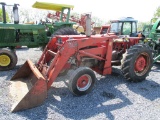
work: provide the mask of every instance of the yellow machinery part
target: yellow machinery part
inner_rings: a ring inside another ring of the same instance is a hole
[[[0,66],[8,66],[9,65],[11,61],[9,56],[5,55],[0,55]]]

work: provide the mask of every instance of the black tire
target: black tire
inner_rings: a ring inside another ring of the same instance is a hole
[[[125,54],[123,54],[123,59],[121,61],[121,67],[122,73],[127,80],[131,82],[140,82],[146,79],[146,78],[151,70],[152,64],[153,66],[153,61],[152,52],[148,46],[143,44],[137,44],[133,46],[127,50]]]
[[[54,32],[51,36],[52,38],[56,35],[78,35],[78,32],[74,29],[70,27],[63,27]],[[41,48],[40,46],[40,50],[44,51],[44,50],[46,46],[42,46]]]
[[[94,73],[90,68],[84,67],[79,67],[81,68],[77,68],[70,76],[69,83],[69,90],[75,95],[79,96],[84,95],[90,92],[92,89],[96,80],[95,74]]]
[[[56,35],[78,35],[77,31],[74,29],[70,27],[63,27],[59,29],[55,32],[54,33],[53,35],[52,33],[52,37],[54,37]],[[64,72],[62,72],[58,75],[60,76],[63,76],[67,74],[68,70],[64,70]],[[50,62],[54,59],[52,58],[48,63],[48,67],[50,64]],[[46,48],[44,47],[42,50],[43,50]]]
[[[18,60],[17,61],[17,56],[15,52],[13,50],[5,48],[1,48],[3,49],[0,49],[0,71],[4,71],[13,69],[16,65]]]
[[[56,31],[52,34],[52,38],[53,37],[56,35],[78,35],[77,31],[74,29],[70,27],[64,27],[62,28],[61,28]]]

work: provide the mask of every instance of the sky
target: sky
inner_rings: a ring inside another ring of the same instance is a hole
[[[92,16],[95,16],[105,21],[111,20],[122,17],[132,17],[138,20],[138,21],[145,22],[150,21],[150,20],[153,16],[154,13],[160,4],[160,0],[36,0],[38,1],[45,2],[56,3],[65,4],[74,5],[74,8],[72,12],[76,12],[80,14],[85,13],[92,13]],[[19,3],[20,5],[19,10],[22,6],[22,8],[31,8],[31,6],[37,1],[35,0],[0,0],[0,2],[4,2],[7,4]]]

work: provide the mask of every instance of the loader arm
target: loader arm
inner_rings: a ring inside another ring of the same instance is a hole
[[[89,46],[93,46],[99,44],[97,43],[103,42],[105,41],[107,45],[109,43],[110,48],[108,49],[111,49],[110,52],[112,51],[112,40],[113,36],[111,37],[107,36],[102,36],[100,37],[91,37],[79,39],[75,39],[67,40],[61,47],[58,51],[59,52],[55,53],[53,51],[53,55],[55,55],[55,56],[47,71],[46,72],[45,76],[48,78],[47,88],[49,89],[52,84],[57,77],[58,75],[65,65],[70,58],[71,57],[76,56],[74,57],[78,58],[78,56],[83,54],[84,55],[101,60],[106,60],[106,58],[100,57],[96,55],[95,55],[94,51],[99,51],[100,49],[99,47],[95,48],[95,50],[91,52],[91,55],[89,52],[85,52],[85,49],[83,50],[80,49],[85,48]],[[111,60],[111,54],[109,54],[106,56],[108,60],[108,62],[110,58]],[[107,67],[111,66],[111,63],[105,66]],[[102,49],[101,51],[101,54],[104,53]],[[106,74],[107,72],[103,73]],[[61,62],[62,61],[64,62]]]

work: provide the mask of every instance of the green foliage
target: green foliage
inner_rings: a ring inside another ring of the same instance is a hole
[[[155,23],[158,17],[159,19],[160,17],[160,5],[157,9],[156,7],[156,10],[154,14],[153,13],[153,17],[150,21],[149,19],[149,22],[138,22],[138,31],[142,31],[144,26],[149,25],[151,25]]]
[[[152,23],[156,22],[157,19],[160,18],[160,5],[156,10],[156,12],[155,12],[151,21]]]
[[[1,7],[0,9],[0,22],[4,21],[3,20],[3,15]],[[6,11],[6,19],[8,23],[10,21],[8,13]]]
[[[149,22],[138,22],[138,26],[137,31],[143,31],[143,28],[144,26],[149,24]]]
[[[160,5],[156,10],[156,12],[154,14],[154,18],[156,18],[160,17]]]

